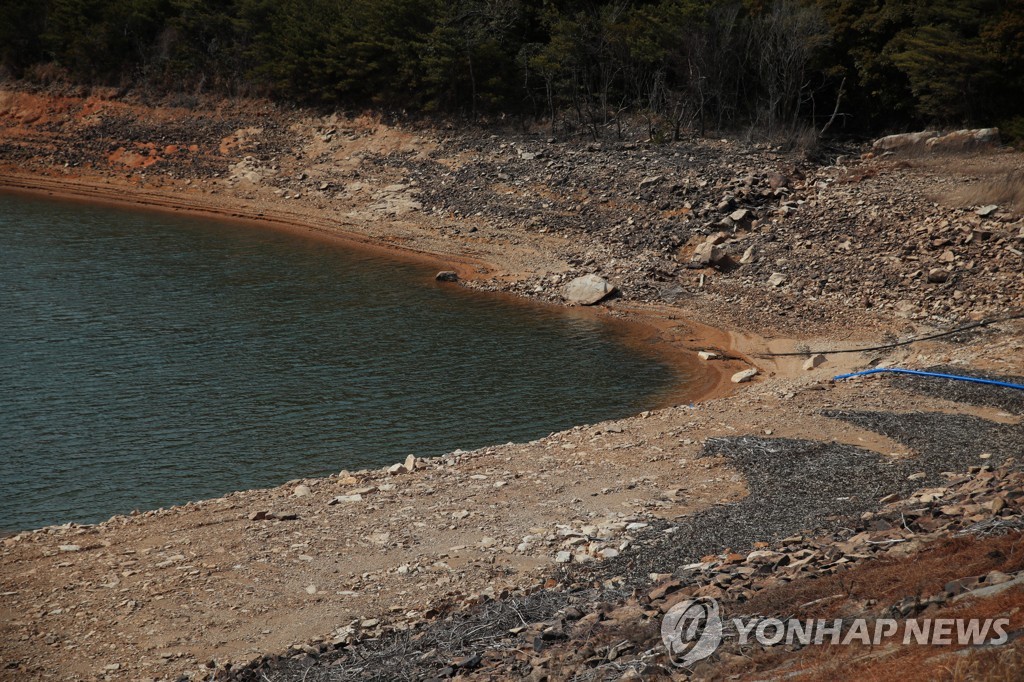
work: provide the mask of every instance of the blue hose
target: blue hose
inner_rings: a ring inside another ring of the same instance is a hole
[[[914,370],[894,368],[876,368],[857,372],[835,376],[832,380],[836,381],[854,377],[882,373],[896,373],[937,378],[942,378],[991,385],[1020,390],[1024,391],[1024,385],[976,377],[955,375]]]

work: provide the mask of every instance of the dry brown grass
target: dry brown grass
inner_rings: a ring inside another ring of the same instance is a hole
[[[907,559],[900,557],[869,560],[851,570],[834,575],[800,579],[759,591],[742,606],[744,610],[754,613],[791,613],[797,606],[842,593],[855,602],[872,599],[884,603],[894,603],[907,596],[928,596],[942,591],[946,583],[961,577],[983,575],[993,570],[1011,573],[1024,569],[1024,545],[1021,533],[1013,533],[997,538],[964,537],[941,540],[925,548],[913,557],[914,570],[907,570]],[[848,600],[826,600],[816,607],[801,611],[802,617],[829,617],[842,616]]]
[[[946,667],[943,678],[951,682],[1012,682],[1024,679],[1024,648],[1011,644],[1009,647],[993,650],[973,651],[954,664]]]
[[[1000,570],[1010,573],[1024,569],[1024,535],[1012,533],[996,538],[962,537],[939,541],[915,554],[912,559],[874,559],[840,575],[800,579],[762,591],[743,606],[751,612],[799,613],[799,617],[832,617],[854,614],[871,600],[890,605],[909,595],[927,596],[941,591],[949,580]],[[947,647],[900,646],[898,642],[876,647],[854,645],[809,647],[796,652],[775,649],[755,652],[746,664],[739,662],[723,667],[715,679],[728,679],[730,675],[740,675],[740,679],[777,679],[791,675],[803,682],[830,682],[834,680],[863,680],[867,682],[929,682],[940,679],[955,682],[997,682],[1024,679],[1024,651],[1017,652],[1017,641],[996,649],[956,652]],[[932,618],[1010,618],[1009,633],[1024,626],[1024,590],[1017,588],[987,599],[962,601],[918,616]],[[799,610],[796,605],[833,594],[846,594],[846,599],[825,601],[818,608]]]
[[[911,162],[914,167],[925,170],[939,170],[961,176],[960,180],[954,187],[945,187],[933,193],[933,199],[950,207],[963,208],[993,204],[1018,214],[1024,214],[1024,161],[1019,153],[1010,154],[981,155],[954,157],[948,155],[918,158]]]
[[[982,178],[976,182],[965,186],[954,192],[951,199],[965,206],[995,204],[1001,207],[1010,209],[1016,213],[1024,213],[1024,171],[1014,169],[1004,173]]]

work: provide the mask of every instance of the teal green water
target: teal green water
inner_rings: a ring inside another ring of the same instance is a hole
[[[526,441],[578,424],[628,415],[653,406],[684,379],[656,360],[624,347],[613,329],[603,323],[432,282],[433,269],[349,250],[333,242],[246,225],[0,195],[0,529],[13,530],[71,521],[94,522],[136,509],[146,510],[303,477],[388,464],[413,453],[423,457],[510,441]]]

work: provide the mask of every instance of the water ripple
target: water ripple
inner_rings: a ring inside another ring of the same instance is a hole
[[[422,457],[513,440],[528,440],[577,424],[630,414],[647,407],[680,379],[661,364],[626,350],[606,326],[431,282],[428,269],[352,252],[323,241],[232,224],[0,196],[0,529],[11,530],[67,521],[92,522],[135,509],[149,509],[306,476],[390,463],[412,452]]]

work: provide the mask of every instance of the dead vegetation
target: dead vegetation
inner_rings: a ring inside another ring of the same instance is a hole
[[[933,200],[953,208],[970,208],[995,205],[1018,216],[1024,214],[1024,168],[1016,155],[1001,154],[997,155],[957,156],[953,157],[945,155],[941,156],[919,157],[912,162],[916,168],[942,174],[952,165],[966,177],[954,185],[945,186],[930,193]]]

